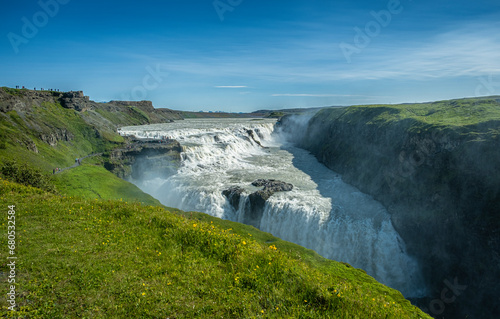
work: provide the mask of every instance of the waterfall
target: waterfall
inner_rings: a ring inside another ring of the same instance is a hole
[[[256,179],[274,179],[293,184],[293,191],[275,193],[265,203],[259,225],[260,229],[281,238],[314,250],[324,257],[345,262],[362,269],[382,283],[399,290],[407,297],[419,297],[425,295],[426,291],[417,261],[406,253],[404,242],[392,226],[389,213],[379,202],[350,185],[343,182],[340,175],[328,169],[306,151],[295,147],[282,139],[280,135],[274,132],[274,120],[198,120],[187,120],[167,124],[122,128],[121,133],[152,138],[166,136],[178,140],[183,147],[182,163],[176,174],[166,179],[138,180],[132,182],[161,201],[165,205],[188,211],[201,211],[217,217],[239,222],[243,222],[248,213],[248,194],[260,189],[250,184]],[[244,190],[237,208],[232,206],[222,192],[232,186],[237,186]]]

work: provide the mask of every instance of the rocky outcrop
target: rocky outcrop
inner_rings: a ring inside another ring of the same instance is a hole
[[[64,92],[59,99],[59,101],[63,107],[81,112],[97,108],[98,104],[94,102],[90,101],[89,97],[84,95],[82,91],[71,91],[69,92]]]
[[[59,141],[69,141],[73,140],[74,136],[73,134],[66,129],[62,129],[56,128],[57,129],[53,129],[50,133],[45,133],[43,132],[39,134],[39,138],[44,142],[50,145],[51,146],[56,146]]]
[[[250,139],[260,146],[263,147],[264,147],[259,140],[255,137],[254,132],[253,130],[247,130],[247,134],[249,135]]]
[[[23,146],[30,151],[34,153],[39,153],[39,151],[36,145],[32,139],[28,138],[23,138],[25,139],[18,140],[18,143]]]
[[[105,168],[114,173],[118,176],[126,179],[130,177],[136,179],[147,178],[149,174],[156,174],[152,178],[157,177],[161,177],[165,178],[175,173],[178,167],[178,163],[180,160],[180,154],[182,151],[182,146],[176,140],[170,140],[167,142],[152,141],[148,142],[133,142],[128,144],[126,148],[117,149],[105,154]]]
[[[15,110],[23,114],[33,109],[33,107],[41,107],[44,102],[52,103],[56,103],[62,97],[62,93],[58,92],[49,91],[21,90],[17,90],[6,88],[0,88],[0,112],[4,113]]]
[[[357,107],[351,108],[325,109],[312,118],[304,127],[296,127],[296,121],[282,120],[287,132],[295,132],[301,147],[311,151],[320,161],[333,170],[342,174],[343,180],[359,188],[384,204],[391,214],[393,225],[405,241],[409,253],[417,257],[423,267],[427,282],[431,289],[429,297],[415,302],[434,315],[442,314],[446,317],[496,317],[500,314],[499,302],[500,286],[490,284],[500,279],[500,215],[500,138],[500,120],[482,121],[478,124],[450,126],[421,122],[414,118],[400,116],[400,120],[389,122],[384,120],[399,112],[395,107]],[[466,115],[477,112],[482,103],[462,101],[443,105],[451,115],[460,112],[456,109],[464,106]],[[455,279],[461,286],[467,286],[467,290],[447,296],[457,301],[451,303],[442,303],[442,293]],[[435,105],[429,105],[428,110],[440,111]],[[495,105],[496,101],[484,101],[490,105]],[[442,309],[436,309],[436,304],[443,305]]]
[[[283,182],[278,180],[270,179],[259,179],[253,182],[252,181],[252,185],[258,187],[263,187],[263,191],[265,191],[270,194],[269,196],[276,192],[289,191],[293,190],[293,185],[289,183]]]
[[[244,191],[244,189],[240,187],[236,186],[233,186],[228,189],[223,191],[222,194],[226,197],[233,208],[234,210],[238,210],[241,196]]]
[[[251,183],[253,186],[260,187],[264,187],[260,190],[258,190],[248,195],[248,199],[245,205],[244,212],[243,223],[259,228],[264,209],[265,203],[275,192],[291,191],[293,189],[293,185],[282,181],[271,179],[259,179]],[[237,186],[233,186],[228,189],[223,191],[222,194],[227,198],[231,205],[236,210],[238,210],[240,204],[241,196],[244,192],[243,188]]]
[[[82,91],[56,92],[58,91],[39,91],[23,89],[21,90],[17,90],[6,88],[0,88],[0,112],[6,112],[14,110],[24,113],[31,110],[34,104],[37,107],[42,107],[43,102],[52,103],[59,103],[64,107],[70,109],[74,109],[78,111],[84,111],[90,109],[96,108],[98,104],[90,100],[89,97],[84,95]]]

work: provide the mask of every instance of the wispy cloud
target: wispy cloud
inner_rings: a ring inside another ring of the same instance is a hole
[[[284,94],[273,94],[270,96],[281,97],[285,96],[288,97],[359,97],[362,95],[352,95],[332,94],[306,94],[308,93],[294,94],[286,93]]]
[[[247,86],[215,86],[215,88],[231,88],[229,89],[236,88],[247,88]]]
[[[500,36],[497,31],[500,24],[495,25],[473,24],[437,35],[426,41],[414,41],[405,45],[391,46],[384,48],[374,48],[370,53],[367,49],[366,56],[362,57],[351,66],[339,69],[335,72],[337,76],[343,79],[368,79],[372,80],[385,79],[426,79],[465,76],[478,76],[486,74],[495,74],[500,73],[500,61],[499,57],[500,47]]]

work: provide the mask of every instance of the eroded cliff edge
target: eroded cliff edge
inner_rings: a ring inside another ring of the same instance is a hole
[[[495,317],[499,316],[500,240],[500,99],[495,97],[490,99],[465,99],[422,104],[362,106],[323,109],[307,122],[304,135],[297,136],[300,121],[293,117],[282,118],[282,129],[292,134],[301,147],[310,151],[326,166],[343,175],[343,179],[382,202],[392,215],[392,222],[405,241],[409,252],[418,258],[423,267],[431,292],[429,298],[417,302],[433,316],[449,318],[480,318]]]

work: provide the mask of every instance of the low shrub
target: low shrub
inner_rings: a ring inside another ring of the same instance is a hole
[[[12,160],[8,160],[0,165],[0,174],[5,178],[23,185],[30,186],[42,189],[51,192],[55,192],[55,188],[53,184],[52,179],[50,176],[43,173],[39,170],[30,166],[26,163],[20,164]]]

